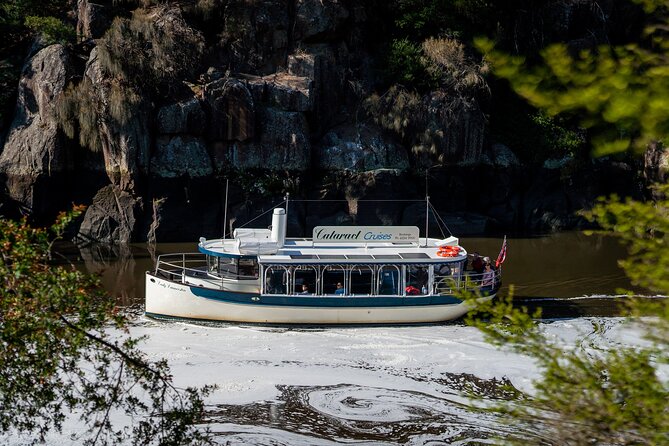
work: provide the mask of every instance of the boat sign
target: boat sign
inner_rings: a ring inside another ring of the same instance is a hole
[[[415,226],[316,226],[313,231],[313,243],[346,243],[350,242],[365,243],[419,243],[419,228]]]

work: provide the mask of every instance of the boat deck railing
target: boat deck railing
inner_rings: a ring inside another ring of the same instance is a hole
[[[169,280],[185,284],[189,283],[187,278],[196,278],[221,281],[227,275],[220,272],[213,276],[208,273],[208,266],[205,254],[198,253],[174,253],[160,255],[156,263],[154,274]],[[501,268],[493,270],[493,281],[489,280],[485,273],[479,273],[472,271],[466,271],[461,274],[449,275],[440,275],[435,271],[433,278],[432,295],[450,295],[458,292],[495,291],[501,286],[502,276]],[[230,276],[235,279],[246,279],[235,274]],[[254,275],[252,278],[257,279]]]
[[[497,289],[501,286],[502,278],[502,271],[501,268],[494,270],[493,281],[488,280],[488,283],[484,283],[485,278],[485,273],[479,273],[472,271],[466,271],[460,275],[449,275],[443,276],[435,273],[433,280],[434,294],[445,295],[452,294],[455,292],[467,291],[474,292],[483,288],[490,290]]]
[[[204,278],[208,277],[206,257],[201,253],[172,253],[158,256],[154,273],[157,276],[163,277],[169,280],[185,283],[185,276],[196,277],[200,277]]]

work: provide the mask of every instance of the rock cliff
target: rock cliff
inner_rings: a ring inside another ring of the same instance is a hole
[[[375,2],[359,4],[348,0],[290,0],[169,2],[132,11],[117,2],[77,0],[77,31],[85,43],[77,46],[50,45],[31,56],[23,68],[14,118],[0,153],[0,171],[9,199],[37,220],[46,220],[76,199],[90,205],[81,227],[80,238],[112,243],[145,240],[149,229],[158,242],[220,236],[233,221],[236,226],[265,210],[287,191],[305,199],[340,199],[336,204],[296,203],[290,218],[293,236],[323,222],[353,222],[361,224],[418,224],[421,205],[409,201],[383,202],[371,207],[364,199],[422,199],[427,185],[433,202],[460,235],[496,230],[542,230],[574,227],[582,223],[573,212],[607,192],[636,193],[636,172],[630,166],[600,162],[589,165],[575,158],[553,170],[519,161],[513,147],[502,146],[489,131],[489,87],[456,90],[447,81],[436,81],[423,90],[391,85],[377,69],[390,37],[382,35],[389,27]],[[551,29],[538,31],[552,39],[568,38],[583,17],[585,1],[532,11],[556,21]],[[225,181],[231,180],[229,222],[222,222]],[[647,159],[667,161],[659,147]],[[512,20],[517,24],[531,19],[522,14]],[[649,166],[645,171],[657,177],[660,171]]]

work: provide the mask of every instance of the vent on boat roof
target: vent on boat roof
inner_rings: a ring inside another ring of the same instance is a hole
[[[430,257],[425,253],[399,253],[399,254],[402,258],[403,259],[429,259]]]
[[[358,259],[365,260],[369,260],[373,259],[373,256],[369,255],[346,255],[346,258],[349,259],[353,260]]]
[[[290,255],[291,259],[300,260],[314,259],[318,259],[318,256],[316,255],[301,255],[303,254],[294,255],[296,254],[292,254]]]
[[[329,255],[321,254],[323,255],[318,255],[319,260],[320,259],[327,260],[346,260],[346,256],[342,255]]]
[[[376,259],[382,260],[386,260],[401,259],[400,255],[394,254],[380,254],[378,255],[377,255],[372,256]]]

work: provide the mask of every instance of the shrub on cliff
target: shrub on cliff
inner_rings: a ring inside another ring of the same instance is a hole
[[[78,84],[69,88],[60,100],[56,108],[57,121],[70,138],[77,136],[81,145],[95,151],[101,149],[100,123],[105,122],[117,129],[147,108],[152,101],[159,101],[178,87],[182,81],[191,77],[198,69],[204,48],[203,37],[185,22],[179,9],[174,7],[159,7],[149,10],[137,9],[130,18],[117,17],[110,28],[99,42],[97,47],[98,63],[101,70],[100,79],[93,80],[86,77]],[[100,97],[99,89],[104,89],[104,98]]]

